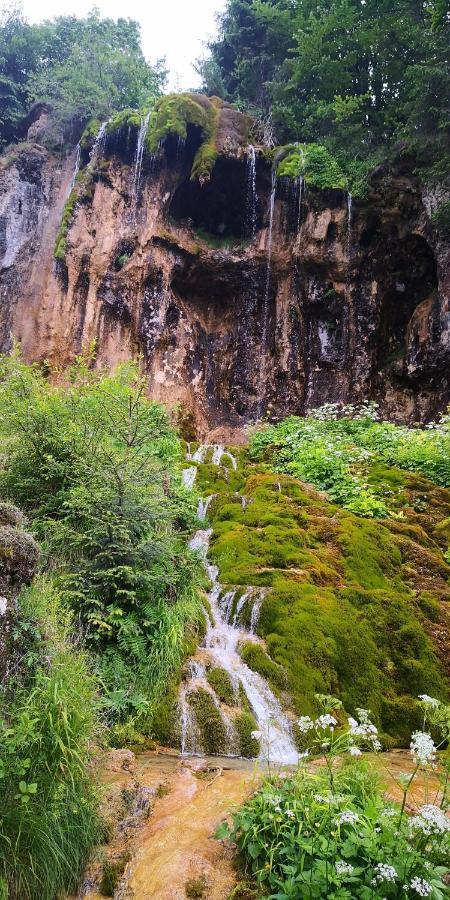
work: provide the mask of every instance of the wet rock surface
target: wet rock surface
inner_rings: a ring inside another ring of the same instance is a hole
[[[75,166],[75,153],[62,161],[39,143],[23,145],[3,157],[0,175],[0,348],[5,351],[18,340],[26,360],[45,360],[64,366],[95,340],[98,366],[140,357],[148,377],[150,395],[173,406],[181,402],[202,436],[221,429],[236,431],[264,414],[274,417],[304,412],[327,401],[357,401],[369,397],[380,401],[384,413],[400,421],[428,420],[445,407],[450,393],[450,271],[446,249],[432,225],[433,199],[424,193],[408,159],[400,159],[374,173],[368,200],[350,202],[345,191],[309,188],[285,177],[277,180],[271,217],[271,167],[261,150],[247,147],[237,111],[222,110],[219,154],[209,180],[191,180],[190,169],[196,146],[195,128],[182,143],[168,136],[157,158],[142,155],[137,176],[136,148],[115,136],[103,143],[91,168],[85,166],[68,226],[63,257],[54,260],[53,252]]]

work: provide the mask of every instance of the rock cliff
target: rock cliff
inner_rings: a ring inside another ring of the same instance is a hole
[[[342,187],[316,187],[306,179],[276,173],[280,155],[264,146],[250,119],[221,102],[192,94],[179,124],[172,107],[163,107],[153,132],[154,147],[146,139],[147,123],[130,114],[104,126],[99,139],[86,135],[78,150],[63,158],[44,145],[45,124],[32,123],[29,141],[7,151],[0,167],[0,348],[7,352],[15,339],[21,345],[24,358],[63,366],[95,341],[98,365],[139,357],[148,377],[150,395],[171,405],[181,404],[184,418],[201,434],[236,431],[263,415],[274,417],[307,410],[328,401],[378,399],[385,413],[400,421],[426,420],[442,410],[450,399],[450,268],[445,245],[431,222],[436,197],[424,192],[406,152],[373,173],[367,198],[353,200]],[[202,113],[191,114],[195,103]]]

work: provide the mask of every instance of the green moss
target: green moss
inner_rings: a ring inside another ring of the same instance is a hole
[[[130,853],[123,853],[118,859],[112,860],[108,859],[103,862],[102,873],[99,889],[100,894],[107,897],[113,897],[119,882],[124,872],[126,866],[131,857]]]
[[[110,134],[118,132],[124,128],[133,127],[137,129],[139,128],[143,117],[149,112],[145,109],[141,110],[132,109],[128,108],[119,112],[110,118],[107,124],[107,133]]]
[[[197,179],[201,182],[208,180],[214,167],[217,156],[217,135],[220,116],[220,107],[212,102],[203,133],[204,139],[195,156],[192,167],[191,174],[191,179]]]
[[[218,666],[214,666],[207,670],[206,676],[208,682],[216,694],[220,701],[230,706],[235,705],[236,701],[235,695],[230,677],[226,670]]]
[[[287,147],[277,149],[275,160],[276,171],[279,177],[295,178],[303,175],[308,185],[320,188],[347,188],[347,180],[338,162],[323,145],[315,143],[288,145]]]
[[[226,736],[225,727],[219,710],[215,704],[211,694],[203,688],[199,688],[188,693],[187,699],[194,712],[198,727],[201,735],[203,748],[206,753],[211,754],[219,754],[226,751]]]
[[[264,650],[260,644],[250,641],[242,643],[239,648],[239,652],[244,662],[254,671],[258,673],[269,682],[269,684],[279,692],[287,687],[287,673],[280,665],[274,662]]]
[[[206,881],[204,877],[196,879],[187,879],[185,886],[185,893],[187,898],[192,898],[192,900],[200,900],[204,895],[206,887]]]
[[[80,139],[80,146],[82,150],[89,150],[93,144],[97,136],[102,123],[98,119],[94,118],[95,119],[90,120],[84,130]]]
[[[165,746],[177,746],[180,742],[180,729],[178,699],[179,678],[175,678],[169,683],[163,696],[159,699],[152,716],[151,725],[152,737]]]
[[[251,734],[257,730],[257,723],[253,716],[247,712],[240,712],[234,719],[234,724],[239,740],[240,756],[247,758],[254,758],[258,756],[260,749],[259,741]]]
[[[71,192],[68,199],[65,204],[62,217],[55,244],[54,253],[54,258],[59,261],[64,260],[67,246],[67,236],[73,217],[77,200],[78,200],[78,192],[75,187]]]

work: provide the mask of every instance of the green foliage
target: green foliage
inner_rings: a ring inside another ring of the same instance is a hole
[[[104,686],[104,703],[112,721],[131,715],[144,718],[148,729],[153,705],[164,690],[169,677],[181,667],[188,631],[200,627],[198,594],[199,562],[187,546],[188,531],[195,522],[195,498],[186,492],[181,481],[181,445],[163,408],[145,399],[146,385],[133,366],[124,366],[110,376],[91,370],[85,359],[79,360],[63,386],[54,386],[35,369],[26,367],[13,358],[3,358],[0,365],[0,406],[6,411],[1,425],[8,452],[1,477],[4,493],[22,504],[33,518],[35,528],[58,567],[58,580],[65,600],[77,614],[89,644],[98,655],[97,667]]]
[[[299,719],[299,726],[312,752],[325,757],[326,764],[311,771],[301,768],[293,775],[268,777],[258,790],[234,816],[232,825],[221,825],[216,837],[229,839],[236,844],[247,870],[255,879],[261,890],[280,900],[326,897],[335,900],[428,896],[433,900],[441,900],[449,894],[445,883],[446,861],[450,847],[445,788],[440,806],[428,803],[412,818],[405,813],[414,779],[419,769],[426,779],[432,764],[433,754],[419,763],[415,757],[409,774],[396,779],[403,795],[402,805],[388,804],[382,793],[378,779],[363,761],[354,762],[351,757],[362,754],[358,746],[377,742],[376,730],[371,723],[366,710],[360,710],[359,721],[349,719],[347,727],[338,731],[341,712],[336,704],[330,708],[325,705],[325,712],[315,722],[306,716]],[[418,737],[435,750],[431,736],[425,732]],[[448,716],[448,708],[442,708],[442,721]],[[449,733],[445,726],[441,734],[445,741]],[[334,698],[318,698],[323,702]]]
[[[256,720],[252,714],[244,711],[240,713],[234,718],[233,723],[239,738],[239,752],[242,757],[247,758],[253,758],[258,757],[260,749],[259,739],[255,736],[258,734]]]
[[[450,235],[450,199],[441,203],[437,208],[432,215],[432,221],[440,235],[444,238]]]
[[[90,749],[96,728],[95,686],[85,655],[72,646],[69,635],[70,619],[52,579],[40,578],[21,597],[15,625],[16,636],[20,633],[29,668],[20,676],[13,672],[0,689],[0,732],[1,740],[0,763],[0,877],[7,887],[8,900],[52,900],[62,890],[75,891],[92,845],[99,836],[100,830],[96,801],[88,773]],[[39,643],[35,638],[36,623],[39,629]],[[24,635],[29,642],[27,650],[24,646]]]
[[[447,5],[441,0],[409,4],[401,0],[368,0],[364,4],[350,0],[338,0],[318,5],[316,0],[289,3],[284,0],[228,0],[220,20],[220,36],[209,44],[210,56],[198,65],[206,90],[212,90],[273,125],[280,141],[317,142],[326,146],[339,161],[352,189],[361,196],[365,189],[364,167],[376,164],[399,139],[406,139],[414,148],[420,169],[427,178],[445,179],[446,145],[448,141],[448,119],[446,101],[450,89],[447,56],[449,22]]]
[[[218,98],[200,99],[199,95],[191,94],[170,94],[163,97],[156,103],[155,108],[150,118],[149,127],[146,138],[146,148],[151,153],[155,153],[163,139],[169,134],[174,134],[185,141],[189,124],[201,130],[202,141],[193,161],[191,175],[193,179],[205,180],[209,178],[217,157],[216,141],[221,102]]]
[[[316,143],[298,144],[287,150],[277,164],[279,150],[275,159],[278,176],[294,178],[300,176],[304,177],[308,185],[320,188],[346,188],[348,183],[337,161],[324,146]]]
[[[73,217],[78,196],[78,191],[74,188],[71,192],[69,197],[65,204],[61,221],[55,244],[54,253],[54,257],[56,260],[63,261],[66,253],[66,242],[67,236]]]
[[[242,659],[252,670],[258,672],[270,685],[276,693],[286,688],[287,684],[287,674],[280,665],[274,662],[263,649],[261,645],[251,641],[247,641],[240,645],[239,651]]]

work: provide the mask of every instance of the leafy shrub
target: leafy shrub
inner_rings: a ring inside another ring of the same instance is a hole
[[[264,892],[279,900],[326,897],[330,900],[427,897],[437,900],[449,895],[444,880],[449,847],[450,821],[445,814],[448,802],[445,780],[440,807],[428,801],[411,818],[405,812],[412,785],[419,770],[426,777],[434,761],[436,749],[431,735],[424,729],[413,734],[411,744],[412,768],[410,773],[397,779],[403,795],[402,805],[386,803],[372,770],[353,758],[361,756],[361,747],[376,748],[380,742],[366,710],[359,710],[359,721],[351,718],[343,729],[341,704],[332,697],[319,697],[324,712],[314,721],[305,715],[298,722],[313,755],[325,756],[325,765],[310,772],[301,766],[293,776],[285,773],[266,779],[261,787],[235,815],[232,825],[222,824],[216,836],[230,839],[236,844],[246,866]],[[443,740],[448,740],[450,707],[441,707],[432,698],[424,697],[423,704],[434,727],[440,725]],[[347,762],[338,769],[336,763],[344,756]]]
[[[315,143],[308,144],[297,144],[287,149],[277,166],[277,173],[279,177],[287,176],[293,178],[300,176],[304,177],[308,185],[320,188],[337,188],[346,189],[347,181],[337,161],[325,146]]]

